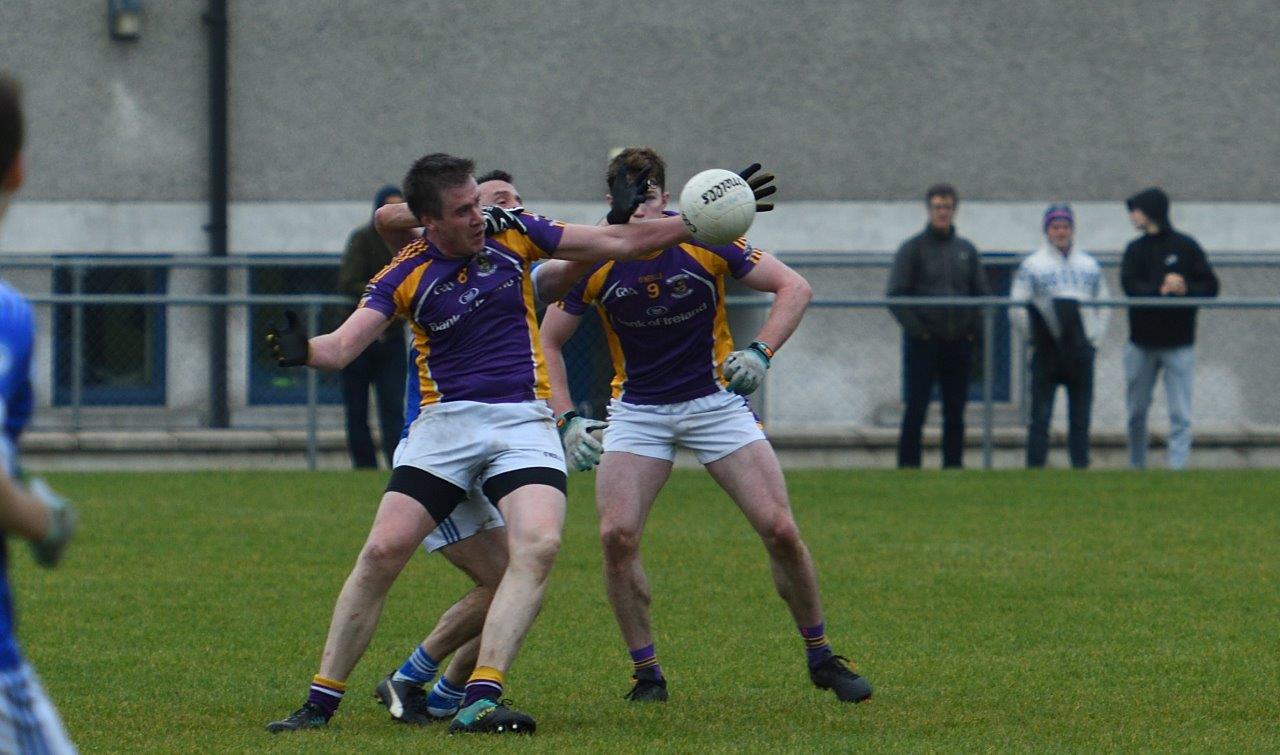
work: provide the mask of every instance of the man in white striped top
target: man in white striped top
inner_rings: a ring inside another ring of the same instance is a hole
[[[1043,467],[1047,460],[1049,427],[1057,385],[1065,385],[1068,399],[1068,443],[1071,466],[1085,469],[1089,464],[1089,441],[1095,352],[1109,317],[1109,310],[1086,303],[1110,296],[1107,284],[1096,258],[1074,246],[1074,215],[1069,204],[1049,205],[1041,223],[1046,237],[1040,248],[1020,263],[1010,291],[1010,298],[1025,305],[1010,307],[1010,318],[1016,329],[1032,342],[1031,377],[1031,406],[1025,462],[1029,468]]]

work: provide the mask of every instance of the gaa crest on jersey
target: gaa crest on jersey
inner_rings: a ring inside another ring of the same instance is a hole
[[[484,277],[490,275],[495,271],[496,267],[491,257],[487,247],[476,255],[474,259],[478,276]]]
[[[680,273],[669,277],[664,281],[670,289],[670,293],[673,298],[679,299],[687,296],[693,292],[688,285],[688,275],[684,273]]]

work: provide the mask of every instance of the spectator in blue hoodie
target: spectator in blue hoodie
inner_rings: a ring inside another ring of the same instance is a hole
[[[1133,306],[1129,308],[1129,341],[1126,345],[1124,359],[1127,389],[1129,465],[1138,469],[1145,468],[1148,441],[1147,416],[1158,374],[1163,371],[1170,421],[1168,463],[1171,469],[1185,469],[1191,448],[1191,413],[1196,307],[1149,307]],[[1125,295],[1133,297],[1217,297],[1220,284],[1197,240],[1172,228],[1169,219],[1169,198],[1161,189],[1152,187],[1134,195],[1125,202],[1133,225],[1144,234],[1129,243],[1122,258],[1121,281]]]
[[[401,325],[393,325],[341,372],[342,379],[348,449],[354,468],[377,468],[377,454],[369,426],[369,391],[372,384],[376,395],[383,455],[388,469],[392,467],[392,457],[399,441],[403,422],[404,383],[407,372],[407,350]],[[352,232],[348,239],[340,267],[339,282],[340,291],[351,297],[353,306],[363,294],[368,281],[389,263],[396,250],[390,249],[375,230],[371,216],[369,222]],[[388,185],[378,190],[374,199],[373,212],[387,204],[401,204],[404,200],[399,187]]]

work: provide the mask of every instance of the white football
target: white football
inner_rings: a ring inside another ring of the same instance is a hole
[[[746,234],[752,223],[756,212],[756,204],[753,192],[747,181],[734,172],[722,169],[709,169],[695,175],[684,186],[680,195],[681,216],[685,226],[694,237],[701,242],[713,245],[729,244]]]

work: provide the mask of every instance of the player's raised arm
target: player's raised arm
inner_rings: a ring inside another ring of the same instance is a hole
[[[589,272],[596,263],[589,261],[585,262],[553,259],[537,266],[532,273],[534,282],[535,292],[539,301],[548,304],[558,301],[578,282]]]
[[[393,319],[373,309],[361,308],[353,312],[341,326],[329,333],[310,338],[295,312],[288,310],[284,313],[285,323],[278,328],[274,322],[268,325],[267,340],[279,365],[283,367],[304,366],[325,370],[340,370],[352,361],[380,336]]]
[[[744,284],[758,291],[775,294],[775,298],[765,322],[749,347],[732,353],[725,360],[723,370],[728,390],[744,395],[752,393],[762,382],[774,354],[794,333],[800,322],[812,296],[811,287],[803,277],[771,255],[762,253],[760,261],[753,270],[741,279]]]
[[[634,258],[649,252],[676,245],[693,239],[680,218],[674,216],[619,225],[594,226],[566,224],[562,238],[555,254],[556,258],[568,260],[591,261]]]
[[[374,212],[374,226],[379,235],[393,252],[398,251],[418,237],[421,233],[420,228],[421,224],[409,208],[407,203],[386,204]]]

